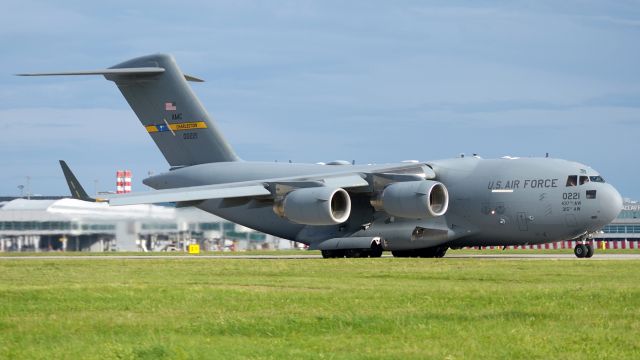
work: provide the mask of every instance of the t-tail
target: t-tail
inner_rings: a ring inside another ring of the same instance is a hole
[[[238,161],[238,157],[224,138],[186,81],[203,81],[182,73],[171,55],[157,54],[132,59],[107,69],[88,71],[18,74],[22,76],[75,75],[103,75],[106,79],[114,81],[125,98],[170,165],[174,167],[188,166],[206,163]]]

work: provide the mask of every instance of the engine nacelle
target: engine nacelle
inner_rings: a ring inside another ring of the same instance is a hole
[[[303,188],[294,190],[285,195],[283,199],[277,200],[274,204],[273,209],[276,214],[295,223],[309,225],[331,225],[343,223],[349,218],[351,209],[351,200],[349,194],[344,189],[338,188],[330,188],[321,186],[319,187]]]
[[[440,216],[446,213],[449,199],[446,187],[440,182],[426,180],[416,181],[398,182],[388,185],[376,198],[372,200],[372,204],[376,210],[383,210],[393,216],[414,219],[420,219]]]

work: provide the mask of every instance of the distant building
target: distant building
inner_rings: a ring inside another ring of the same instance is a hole
[[[45,200],[9,199],[5,198],[0,204],[0,251],[144,251],[183,250],[188,244],[197,243],[205,250],[236,250],[290,247],[290,242],[242,227],[195,208],[177,208],[169,206],[146,205],[110,206],[104,203],[92,203],[66,198],[54,198]]]
[[[640,241],[640,202],[625,199],[623,209],[616,219],[611,224],[607,225],[602,229],[602,233],[598,234],[594,237],[598,240],[611,241]]]

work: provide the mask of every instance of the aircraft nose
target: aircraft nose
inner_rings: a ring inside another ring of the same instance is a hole
[[[609,184],[605,184],[602,190],[597,191],[603,195],[598,194],[600,201],[600,218],[605,221],[607,225],[618,216],[621,211],[623,207],[623,201],[622,197],[618,191],[614,187]]]

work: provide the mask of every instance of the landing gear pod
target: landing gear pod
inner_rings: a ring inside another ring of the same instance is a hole
[[[303,188],[294,190],[284,196],[284,198],[275,202],[273,209],[276,214],[295,223],[309,225],[331,225],[343,223],[349,218],[351,209],[351,200],[349,194],[344,189],[338,188],[330,188],[322,187]]]
[[[372,204],[376,210],[383,210],[391,215],[404,218],[417,219],[440,216],[446,213],[448,206],[448,192],[443,183],[433,181],[425,180],[423,181],[412,181],[392,183],[385,188],[372,202]]]

